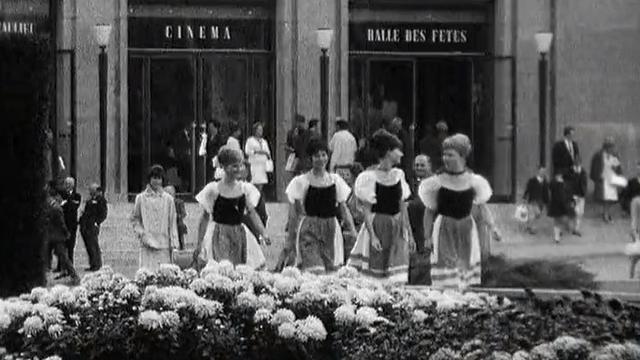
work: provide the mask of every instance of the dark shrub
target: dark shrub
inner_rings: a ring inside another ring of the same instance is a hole
[[[26,291],[32,287],[44,283],[45,279],[43,269],[43,235],[41,231],[44,177],[44,159],[43,148],[45,141],[44,127],[47,123],[52,109],[50,101],[51,78],[53,74],[49,39],[43,38],[29,37],[14,35],[1,35],[0,40],[0,116],[0,153],[2,157],[2,182],[0,188],[0,207],[2,211],[0,218],[0,227],[2,234],[0,245],[0,296],[14,295]]]

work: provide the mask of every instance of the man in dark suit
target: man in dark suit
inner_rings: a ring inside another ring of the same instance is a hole
[[[45,225],[45,240],[47,245],[44,249],[52,248],[60,264],[63,273],[59,275],[54,279],[59,279],[70,275],[73,285],[79,284],[79,279],[74,267],[68,257],[68,252],[66,248],[65,243],[69,236],[65,223],[63,210],[60,204],[62,200],[59,191],[55,188],[55,184],[50,184],[47,189],[47,197],[44,211],[46,220]]]
[[[81,203],[81,196],[75,191],[75,178],[69,177],[64,180],[64,189],[62,193],[62,207],[64,215],[65,224],[69,232],[69,237],[67,238],[66,245],[68,252],[69,259],[73,264],[74,258],[74,250],[76,242],[77,229],[78,225],[78,209]],[[60,265],[58,265],[58,269],[60,269]]]
[[[572,126],[566,126],[563,131],[563,139],[555,143],[552,149],[552,161],[554,173],[565,173],[576,164],[576,161],[580,156],[578,145],[574,140],[575,130]]]
[[[96,271],[100,269],[102,265],[101,253],[98,240],[101,223],[107,218],[107,204],[105,199],[102,194],[102,188],[95,184],[90,185],[90,198],[86,203],[83,213],[80,218],[80,231],[88,254],[90,267],[86,271]]]

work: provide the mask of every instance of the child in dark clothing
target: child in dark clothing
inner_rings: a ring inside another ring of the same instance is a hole
[[[545,166],[542,165],[538,167],[538,171],[536,175],[528,180],[523,197],[527,203],[528,215],[526,226],[527,231],[531,234],[535,234],[536,232],[535,224],[540,218],[549,201],[549,184],[547,180]]]
[[[573,227],[572,231],[573,235],[580,236],[582,235],[579,229],[584,214],[585,202],[585,198],[587,191],[587,185],[588,179],[586,171],[582,168],[579,158],[575,165],[567,170],[565,177],[567,183],[571,189],[572,196],[575,204],[574,211],[575,215],[571,218]]]
[[[548,210],[548,216],[553,218],[554,222],[553,227],[553,237],[555,242],[559,244],[562,233],[562,228],[567,228],[569,224],[569,219],[575,215],[575,204],[570,186],[565,182],[562,173],[558,172],[550,184],[550,202]]]
[[[184,221],[187,215],[184,201],[176,197],[176,190],[174,186],[169,185],[164,188],[165,192],[169,193],[174,199],[175,206],[176,210],[177,224],[179,244],[179,249],[183,251],[185,247],[184,242],[184,236],[188,233],[188,229]]]

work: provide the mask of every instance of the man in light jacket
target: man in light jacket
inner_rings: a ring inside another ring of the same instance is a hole
[[[329,150],[331,151],[330,170],[332,172],[336,172],[336,167],[349,168],[354,162],[357,149],[357,143],[355,138],[349,130],[349,123],[344,119],[339,116],[336,120],[336,126],[337,130],[331,139],[329,145]]]

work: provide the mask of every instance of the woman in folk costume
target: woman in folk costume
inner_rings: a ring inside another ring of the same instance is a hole
[[[271,244],[264,227],[254,209],[260,199],[260,193],[252,184],[239,180],[243,175],[244,167],[243,156],[240,151],[225,146],[219,151],[218,160],[224,171],[224,177],[219,181],[208,183],[201,192],[196,195],[196,200],[204,209],[200,222],[198,236],[198,242],[194,255],[194,262],[199,258],[205,261],[215,261],[228,260],[235,264],[246,264],[258,269],[264,266],[266,261],[259,243]],[[245,212],[249,214],[256,228],[260,234],[257,239],[246,226],[242,223]]]
[[[292,228],[289,234],[295,237],[296,259],[296,265],[303,270],[316,273],[331,272],[344,263],[344,248],[342,231],[337,218],[337,211],[340,210],[342,218],[346,220],[351,231],[355,234],[355,227],[350,213],[346,205],[351,189],[339,175],[327,172],[326,168],[329,157],[327,144],[319,139],[312,139],[306,149],[307,154],[311,157],[312,169],[305,173],[297,176],[287,185],[286,193],[293,208],[290,212],[291,219],[289,223]]]
[[[348,261],[349,265],[358,269],[365,275],[384,280],[388,280],[396,282],[408,282],[409,253],[415,251],[415,243],[410,229],[405,201],[411,194],[403,170],[393,167],[399,163],[403,155],[400,149],[402,145],[398,138],[385,130],[379,130],[372,136],[371,143],[372,148],[377,154],[378,162],[376,166],[361,173],[355,181],[355,195],[363,203],[364,213],[364,222]]]
[[[481,280],[481,251],[476,224],[471,215],[473,206],[486,203],[492,195],[491,187],[485,178],[470,171],[466,166],[466,160],[471,151],[471,143],[468,137],[462,134],[456,134],[445,139],[443,143],[443,154],[444,172],[423,181],[419,188],[419,195],[426,207],[424,222],[425,240],[425,248],[432,248],[431,257],[432,268],[431,273],[433,287],[451,287],[463,289],[472,284],[479,284]]]

